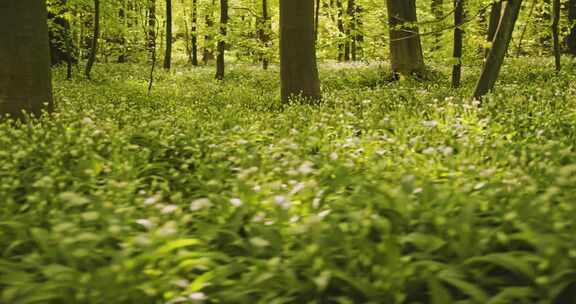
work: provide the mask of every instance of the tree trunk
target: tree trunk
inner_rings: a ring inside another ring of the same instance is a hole
[[[166,42],[164,61],[164,65],[163,66],[165,70],[170,70],[171,66],[172,43],[172,5],[171,0],[166,0]]]
[[[315,48],[314,25],[314,3],[309,0],[280,0],[280,55],[281,77],[281,94],[283,103],[288,103],[292,97],[301,97],[313,102],[317,102],[321,99],[320,84],[317,67]]]
[[[87,79],[91,79],[91,74],[92,68],[95,62],[98,48],[98,40],[100,33],[100,0],[94,0],[94,16],[93,35],[92,39],[90,52],[87,63],[85,71],[85,75]]]
[[[464,32],[461,28],[464,22],[464,0],[454,0],[454,24],[455,22],[454,36],[453,57],[455,62],[453,66],[452,75],[452,87],[457,89],[460,85],[461,73],[461,61],[463,45],[463,34]]]
[[[354,62],[355,61],[363,57],[363,44],[364,40],[363,29],[362,14],[363,8],[359,5],[357,5],[356,10],[355,16],[356,32],[354,40],[352,57],[353,57]]]
[[[315,9],[315,21],[314,25],[315,41],[319,40],[318,39],[319,24],[320,10],[321,0],[316,0]]]
[[[355,24],[354,25],[355,19],[355,4],[354,0],[348,0],[347,7],[347,24],[345,34],[346,38],[345,49],[345,61],[349,62],[351,60],[352,50],[352,46],[354,42]]]
[[[23,111],[38,118],[43,110],[52,111],[53,107],[50,65],[50,57],[48,36],[47,15],[45,1],[31,0],[1,0],[0,6],[0,54],[0,120],[5,120],[8,116],[19,120],[24,119]]]
[[[147,42],[147,46],[150,53],[155,50],[156,42],[156,0],[149,0],[148,3],[148,23]]]
[[[396,74],[404,75],[417,74],[422,74],[425,68],[420,37],[418,32],[416,10],[415,0],[387,0],[388,15],[390,38],[390,54],[392,70]]]
[[[553,49],[555,60],[555,69],[558,73],[561,69],[561,58],[559,38],[559,31],[560,9],[560,0],[553,0],[552,7],[552,22],[551,26],[553,38]]]
[[[260,34],[260,39],[263,48],[262,55],[261,59],[264,70],[267,70],[269,65],[269,60],[268,51],[270,38],[269,33],[271,24],[269,15],[268,10],[268,4],[267,0],[262,0],[262,19],[259,30]]]
[[[432,50],[433,52],[438,51],[441,47],[441,43],[442,33],[441,28],[443,27],[439,24],[442,19],[444,14],[443,9],[443,0],[432,0],[431,5],[431,9],[433,16],[434,14],[435,23],[432,28],[434,33],[433,35],[434,39]]]
[[[491,6],[490,16],[489,21],[487,36],[487,41],[491,43],[493,42],[501,17],[502,5],[502,0],[498,0],[494,2],[493,2]],[[485,57],[487,57],[490,50],[488,47],[485,52]]]
[[[120,3],[119,11],[118,15],[120,20],[122,29],[121,28],[120,47],[120,54],[119,54],[117,59],[117,63],[126,63],[127,61],[127,52],[126,43],[127,25],[128,23],[126,0],[122,0]]]
[[[211,33],[214,24],[213,17],[213,9],[215,5],[215,0],[212,0],[212,4],[208,9],[208,11],[205,16],[205,21],[206,27],[205,31],[208,33],[204,37],[204,42],[203,61],[205,65],[214,58],[213,43],[213,37]]]
[[[510,42],[518,15],[521,8],[522,0],[508,0],[505,9],[494,38],[492,47],[489,52],[485,62],[473,96],[474,99],[479,100],[487,93],[493,89]]]
[[[197,18],[198,10],[198,2],[197,0],[193,0],[192,5],[192,15],[191,42],[192,65],[194,66],[198,66],[198,33],[197,28],[198,16]]]
[[[576,56],[576,0],[569,0],[567,4],[566,3],[567,7],[568,13],[567,12],[570,31],[569,35],[567,38],[567,47],[568,53],[574,56]]]
[[[225,75],[225,54],[226,44],[225,40],[227,33],[228,11],[228,0],[220,0],[220,38],[218,42],[217,53],[218,51],[217,58],[217,69],[215,78],[219,80],[223,80]]]
[[[345,34],[344,29],[344,24],[343,20],[344,16],[344,12],[342,4],[342,0],[336,0],[337,10],[337,27],[339,32],[338,39],[338,61],[343,61],[345,56],[345,52],[344,50],[345,46],[343,42],[342,41]]]

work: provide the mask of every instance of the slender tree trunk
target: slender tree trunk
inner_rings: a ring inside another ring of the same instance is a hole
[[[415,24],[417,23],[416,8],[415,0],[387,0],[387,4],[390,36],[390,54],[392,69],[394,73],[402,75],[418,74],[422,74],[425,68],[420,38],[418,28]]]
[[[570,32],[567,38],[567,47],[568,53],[572,55],[572,56],[576,56],[576,0],[569,0],[567,4],[566,3],[567,9],[568,20],[570,31]]]
[[[320,84],[317,67],[315,48],[314,21],[314,3],[309,0],[280,0],[280,54],[281,76],[281,94],[283,103],[288,103],[292,97],[301,97],[313,102],[317,102],[321,99]]]
[[[555,60],[555,69],[558,73],[561,69],[561,55],[559,39],[559,31],[560,9],[560,0],[553,0],[552,7],[552,22],[551,27],[553,38],[553,49]]]
[[[148,0],[148,25],[147,42],[147,46],[150,53],[150,55],[154,49],[155,51],[156,43],[156,21],[157,23],[156,16],[156,0]]]
[[[227,33],[228,11],[228,0],[220,0],[220,38],[218,42],[217,55],[217,69],[215,78],[219,80],[223,80],[225,75],[225,55],[226,43],[225,41]]]
[[[498,0],[494,2],[493,2],[491,6],[490,16],[489,21],[487,36],[487,41],[491,43],[493,42],[498,26],[500,21],[502,8],[502,0]],[[485,50],[485,57],[487,57],[490,49]]]
[[[214,25],[213,16],[213,9],[215,5],[215,0],[212,0],[212,3],[205,16],[205,21],[206,27],[205,31],[208,33],[204,37],[204,42],[203,61],[205,65],[214,58],[213,46],[213,42],[212,29]]]
[[[194,66],[198,66],[198,32],[197,28],[198,16],[198,0],[193,0],[192,5],[192,21],[191,36],[192,34],[191,41],[192,65]]]
[[[498,76],[514,30],[515,24],[521,8],[522,0],[508,0],[494,39],[493,41],[493,45],[488,54],[474,92],[473,98],[477,100],[481,100],[483,96],[493,89]]]
[[[0,120],[5,120],[8,116],[20,120],[26,116],[21,113],[25,112],[36,117],[40,116],[43,110],[51,112],[53,108],[50,63],[50,56],[48,36],[47,15],[45,1],[31,0],[2,0],[0,14]]]
[[[270,38],[269,33],[270,29],[268,28],[271,26],[270,19],[268,11],[268,4],[267,0],[262,0],[262,19],[259,30],[260,34],[260,38],[263,48],[261,60],[262,60],[262,65],[264,70],[267,70],[269,65],[269,60],[268,51]]]
[[[433,27],[434,36],[433,34],[434,40],[432,51],[434,52],[438,51],[441,47],[441,42],[442,34],[441,27],[440,23],[442,19],[444,14],[443,9],[443,0],[432,0],[431,5],[431,9],[433,16],[434,14],[435,22],[435,23]]]
[[[121,22],[121,27],[122,27],[121,31],[120,44],[120,53],[117,59],[117,63],[126,63],[127,61],[127,53],[126,44],[127,36],[126,38],[127,30],[127,19],[128,19],[127,15],[127,11],[126,0],[122,0],[120,3],[120,6],[118,15]]]
[[[345,32],[346,39],[345,48],[345,61],[350,61],[352,53],[352,46],[354,42],[355,24],[354,25],[355,19],[355,4],[354,0],[348,0],[347,7],[347,24]]]
[[[97,53],[98,49],[98,41],[100,33],[100,0],[94,0],[94,16],[93,35],[92,39],[90,52],[87,63],[85,71],[85,75],[87,79],[91,79],[91,74],[92,68],[96,60]]]
[[[453,57],[455,62],[453,66],[452,75],[452,87],[457,89],[460,85],[461,73],[461,64],[463,44],[463,34],[464,32],[461,27],[464,22],[464,10],[465,0],[454,0],[454,21],[455,25],[454,34],[454,38]]]
[[[172,1],[170,0],[166,0],[166,42],[164,61],[164,65],[163,66],[165,70],[170,70],[171,66],[172,44]]]
[[[337,10],[337,27],[339,32],[338,47],[338,61],[343,61],[345,56],[345,52],[344,50],[345,46],[343,42],[342,43],[343,37],[345,35],[343,17],[344,19],[344,12],[342,2],[342,0],[336,0]]]
[[[356,18],[355,22],[356,26],[356,33],[354,41],[353,50],[353,60],[355,61],[363,57],[363,46],[364,38],[363,29],[362,14],[363,8],[359,5],[357,5],[356,9],[355,18]]]

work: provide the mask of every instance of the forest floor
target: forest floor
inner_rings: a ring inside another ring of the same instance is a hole
[[[146,94],[148,69],[143,66],[97,65],[93,82],[64,80],[60,69],[55,76],[56,115],[18,128],[0,125],[0,303],[10,303],[528,303],[574,303],[576,296],[576,62],[566,62],[562,73],[555,75],[550,59],[524,58],[508,60],[494,94],[487,97],[481,108],[469,99],[479,69],[465,70],[463,89],[449,89],[448,66],[439,66],[436,76],[445,75],[442,80],[388,82],[386,69],[375,66],[322,66],[323,106],[279,106],[278,70],[262,71],[255,67],[233,66],[222,83],[213,80],[212,69],[178,69],[170,73],[159,71],[151,97]]]

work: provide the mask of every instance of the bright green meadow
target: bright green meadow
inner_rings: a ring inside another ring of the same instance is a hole
[[[392,83],[388,66],[324,64],[320,69],[325,102],[319,106],[279,104],[278,68],[265,71],[247,65],[232,65],[224,82],[212,81],[212,68],[180,68],[170,73],[159,71],[151,96],[146,95],[148,67],[132,65],[98,65],[90,82],[83,80],[65,81],[63,69],[55,72],[56,115],[18,127],[0,124],[0,303],[14,304],[51,303],[263,303],[428,303],[439,304],[576,303],[576,61],[567,59],[563,71],[555,75],[551,59],[508,59],[495,92],[480,105],[469,99],[480,69],[465,69],[462,90],[450,89],[448,63],[435,67],[428,80],[403,79]]]

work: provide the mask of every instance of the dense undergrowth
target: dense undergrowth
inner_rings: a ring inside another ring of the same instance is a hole
[[[254,67],[233,67],[222,84],[212,80],[212,69],[180,69],[170,74],[160,72],[151,97],[146,95],[146,67],[140,66],[103,65],[96,70],[95,82],[65,81],[57,70],[55,89],[58,110],[54,117],[16,128],[0,124],[0,303],[451,303],[576,303],[576,63],[567,63],[563,72],[556,76],[549,61],[523,58],[510,61],[503,71],[497,93],[488,97],[480,108],[468,99],[479,70],[466,71],[463,89],[451,90],[446,80],[388,82],[386,68],[326,66],[321,71],[325,101],[322,106],[279,106],[277,70],[264,72]],[[448,75],[448,69],[439,66],[438,75]]]

